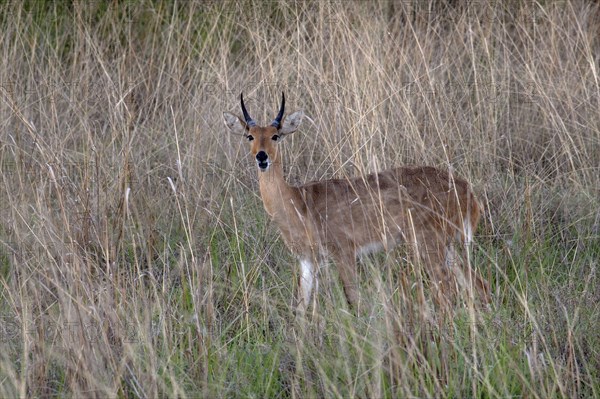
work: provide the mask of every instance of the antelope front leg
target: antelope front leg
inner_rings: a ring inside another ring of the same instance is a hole
[[[303,313],[307,309],[309,305],[313,288],[316,282],[316,272],[315,263],[309,259],[305,258],[300,260],[300,265],[299,292],[298,311]]]

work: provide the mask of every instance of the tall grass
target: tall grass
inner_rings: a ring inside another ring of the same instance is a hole
[[[1,6],[0,85],[0,396],[5,397],[434,397],[587,397],[600,395],[600,282],[597,269],[600,256],[600,157],[599,8],[591,2],[363,2],[93,2],[59,3],[32,1],[5,3]],[[419,268],[404,258],[402,250],[362,260],[360,273],[361,309],[355,314],[347,308],[333,268],[321,270],[318,300],[304,330],[293,319],[296,265],[265,213],[257,192],[256,171],[245,144],[223,128],[222,111],[239,111],[238,97],[243,90],[253,117],[262,123],[273,118],[281,90],[286,92],[289,112],[302,107],[311,120],[284,142],[287,179],[293,183],[356,175],[407,163],[449,167],[470,180],[485,208],[471,260],[492,284],[493,302],[489,309],[476,308],[471,301],[459,303],[449,318],[431,308],[432,294]]]

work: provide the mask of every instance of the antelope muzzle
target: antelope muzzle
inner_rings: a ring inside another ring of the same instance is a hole
[[[270,162],[269,163],[269,158],[266,152],[264,151],[260,151],[256,154],[256,158],[257,164],[260,170],[264,172],[268,169]]]

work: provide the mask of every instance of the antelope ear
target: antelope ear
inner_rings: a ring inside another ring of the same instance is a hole
[[[230,131],[235,134],[246,136],[247,125],[241,118],[228,112],[224,112],[223,115],[225,124]]]
[[[284,135],[285,134],[289,134],[295,132],[299,127],[302,121],[304,114],[302,110],[293,113],[285,117],[282,124],[281,128],[279,130],[280,134]]]

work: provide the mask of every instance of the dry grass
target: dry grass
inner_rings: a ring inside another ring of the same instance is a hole
[[[196,397],[200,396],[319,397],[583,397],[600,395],[600,281],[598,275],[600,210],[600,10],[590,2],[472,2],[430,5],[420,1],[247,3],[185,2],[81,2],[71,5],[32,1],[1,5],[0,132],[0,397]],[[365,259],[361,267],[361,292],[366,301],[358,316],[348,312],[333,270],[323,270],[318,309],[306,331],[299,331],[292,318],[295,264],[265,215],[256,190],[256,172],[243,142],[225,132],[221,111],[238,111],[241,90],[254,117],[263,122],[273,117],[281,90],[285,90],[290,112],[301,107],[313,121],[285,141],[286,174],[291,182],[355,175],[406,163],[450,166],[471,181],[486,207],[472,261],[491,280],[494,298],[491,309],[479,310],[468,300],[449,318],[430,310],[431,294],[420,270],[402,259],[402,252]]]

